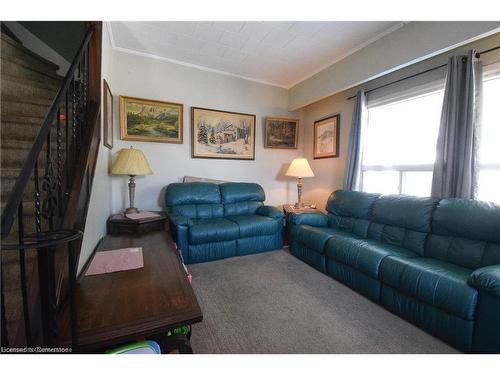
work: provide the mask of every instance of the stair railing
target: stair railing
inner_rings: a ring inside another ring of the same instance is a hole
[[[49,347],[56,345],[58,336],[57,315],[60,305],[64,300],[62,282],[66,279],[72,311],[71,327],[75,330],[74,292],[78,260],[81,244],[81,237],[86,218],[100,137],[100,100],[101,22],[89,22],[87,31],[70,67],[41,125],[40,129],[7,201],[1,216],[2,257],[8,252],[17,251],[22,305],[22,318],[16,335],[8,335],[9,322],[6,317],[10,313],[5,304],[7,287],[4,283],[3,268],[1,279],[2,347],[43,345]],[[27,269],[27,259],[30,249],[36,260],[35,272],[30,273]],[[73,345],[77,334],[72,329]],[[27,233],[27,228],[33,228],[33,233]]]

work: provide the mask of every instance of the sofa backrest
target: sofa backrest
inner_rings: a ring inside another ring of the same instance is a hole
[[[263,205],[263,201],[265,201],[265,194],[263,189],[260,185],[253,183],[235,183],[229,182],[227,183],[223,183],[219,185],[220,189],[221,197],[224,209],[224,216],[244,215],[253,214],[256,212],[257,208]]]
[[[224,217],[224,209],[222,202],[219,185],[213,183],[203,182],[191,182],[189,183],[172,183],[167,186],[165,194],[165,204],[168,212],[172,214],[178,214],[193,219],[200,219]]]
[[[443,260],[467,268],[474,269],[489,265],[500,264],[500,206],[489,202],[468,199],[448,198],[440,201],[434,213],[432,223],[432,229],[425,246],[425,256]]]
[[[403,247],[419,254],[423,256],[426,238],[431,229],[432,214],[437,204],[438,200],[434,198],[427,198],[399,195],[382,195],[374,204],[370,223],[368,231],[368,238],[375,239],[382,242]]]
[[[379,195],[355,191],[337,190],[332,193],[328,199],[326,207],[328,214],[330,227],[343,230],[350,233],[353,233],[362,237],[367,237],[369,224],[373,206]]]

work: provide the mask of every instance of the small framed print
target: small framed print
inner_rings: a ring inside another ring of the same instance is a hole
[[[266,118],[265,125],[265,148],[290,149],[297,149],[299,128],[299,120],[291,118]]]
[[[339,141],[340,119],[340,115],[337,114],[314,122],[314,143],[313,148],[314,152],[313,155],[314,159],[331,158],[339,157]]]
[[[104,108],[103,115],[103,131],[104,145],[110,149],[114,148],[113,147],[113,96],[108,84],[104,78],[103,83],[103,104]]]

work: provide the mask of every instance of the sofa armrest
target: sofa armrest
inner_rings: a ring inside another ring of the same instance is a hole
[[[181,226],[179,225],[185,226],[189,226],[191,223],[191,219],[185,216],[180,215],[176,214],[169,214],[168,217],[171,223],[175,226]]]
[[[288,221],[293,224],[298,225],[308,225],[316,227],[328,227],[328,218],[325,214],[321,213],[290,213],[288,216]]]
[[[184,262],[189,263],[189,250],[188,238],[189,226],[192,220],[187,217],[181,215],[173,214],[168,214],[170,232],[174,241],[177,245],[181,252]]]
[[[282,219],[284,216],[283,212],[277,208],[273,206],[268,206],[264,205],[257,208],[256,214],[263,216],[266,216],[275,219]]]
[[[500,265],[493,265],[480,268],[476,270],[469,276],[468,280],[468,284],[477,289],[486,292],[491,295],[495,297],[500,299]]]

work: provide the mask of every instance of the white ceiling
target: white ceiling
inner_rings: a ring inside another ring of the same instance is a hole
[[[278,86],[288,88],[303,80],[401,26],[399,22],[360,22],[333,21],[329,22],[110,22],[111,40],[115,49],[147,55],[179,63],[216,71]]]

